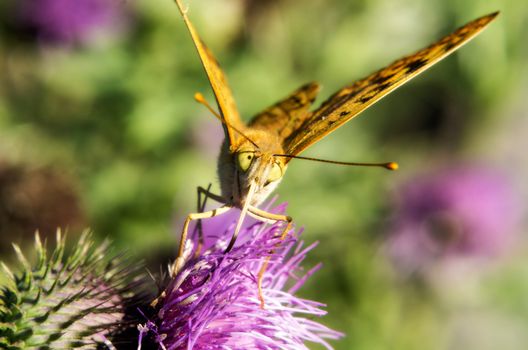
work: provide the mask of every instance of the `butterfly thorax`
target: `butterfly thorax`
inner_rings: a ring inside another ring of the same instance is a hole
[[[282,178],[286,169],[285,159],[274,155],[284,153],[279,137],[270,131],[253,128],[247,128],[244,132],[245,137],[241,137],[230,145],[229,140],[224,141],[220,153],[218,163],[218,173],[223,197],[230,200],[232,205],[242,208],[247,198],[251,185],[255,188],[249,204],[256,206],[263,202],[274,190]]]

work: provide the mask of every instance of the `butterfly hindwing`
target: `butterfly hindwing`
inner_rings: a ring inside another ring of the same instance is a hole
[[[175,1],[183,17],[185,23],[191,36],[215,96],[223,122],[223,127],[227,138],[229,138],[230,146],[234,144],[239,136],[230,125],[236,128],[241,128],[242,124],[237,107],[225,76],[217,61],[211,52],[203,42],[192,24],[188,18],[185,10],[184,10],[180,0]]]
[[[315,82],[311,82],[300,87],[286,98],[270,107],[252,118],[248,126],[252,128],[262,129],[274,132],[276,132],[280,140],[284,140],[300,127],[305,120],[311,115],[309,109],[317,96],[321,86]]]
[[[286,150],[291,156],[298,154],[354,117],[398,87],[430,67],[459,48],[474,37],[490,23],[499,14],[497,12],[492,14],[476,19],[435,43],[413,54],[400,59],[388,66],[338,91],[328,99],[301,125],[293,132],[285,142]]]

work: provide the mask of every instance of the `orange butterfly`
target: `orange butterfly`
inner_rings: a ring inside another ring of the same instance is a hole
[[[227,251],[232,249],[245,215],[249,215],[265,222],[287,221],[283,236],[289,229],[292,219],[288,216],[269,213],[258,208],[259,204],[263,202],[276,187],[284,175],[290,160],[296,158],[350,165],[380,166],[393,170],[397,168],[397,163],[373,164],[337,162],[298,156],[301,152],[342,125],[409,80],[459,48],[477,35],[497,16],[498,12],[476,19],[435,43],[413,54],[400,59],[386,67],[336,92],[314,111],[309,110],[319,91],[319,84],[312,82],[301,87],[286,98],[257,115],[247,124],[242,121],[226,79],[215,58],[200,38],[182,6],[180,0],[175,0],[193,40],[214,93],[218,107],[219,113],[206,103],[201,93],[195,95],[196,100],[206,106],[222,123],[225,135],[218,163],[218,171],[222,195],[216,195],[201,187],[198,193],[224,204],[215,210],[189,214],[184,224],[178,257],[172,267],[172,275],[176,274],[184,265],[184,250],[189,223],[193,220],[199,220],[223,214],[233,207],[241,208],[242,212]],[[261,279],[267,264],[265,262],[259,274],[259,296],[262,303]]]

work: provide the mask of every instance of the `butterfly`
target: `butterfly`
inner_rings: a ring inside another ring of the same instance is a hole
[[[265,222],[283,221],[287,223],[282,235],[288,232],[292,221],[292,217],[267,212],[257,208],[275,189],[283,177],[291,159],[305,159],[332,163],[352,165],[380,166],[393,170],[397,168],[397,163],[371,164],[330,161],[300,156],[303,151],[347,122],[400,86],[452,53],[477,35],[497,16],[498,11],[474,20],[425,48],[400,59],[368,76],[340,89],[314,110],[309,110],[321,87],[315,81],[302,86],[287,97],[253,117],[247,124],[242,121],[226,78],[216,59],[201,39],[188,17],[180,0],[175,0],[198,53],[214,94],[219,111],[215,111],[205,100],[201,94],[196,94],[195,99],[204,105],[221,121],[225,135],[218,162],[218,173],[222,195],[212,194],[209,190],[199,187],[197,192],[223,204],[217,209],[189,214],[183,226],[178,257],[172,266],[172,275],[176,274],[185,264],[184,249],[190,222],[220,215],[234,207],[242,210],[231,240],[225,251],[232,249],[245,216],[249,215]],[[261,281],[267,262],[259,274],[259,295],[262,304]]]

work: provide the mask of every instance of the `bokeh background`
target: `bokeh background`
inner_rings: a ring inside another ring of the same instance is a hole
[[[308,242],[320,241],[306,266],[322,261],[324,266],[300,293],[329,305],[324,323],[347,334],[343,340],[332,344],[338,349],[525,349],[528,342],[528,248],[526,233],[528,125],[528,8],[524,0],[411,1],[407,0],[188,0],[191,18],[224,67],[242,114],[248,118],[310,80],[317,80],[325,86],[316,104],[339,88],[435,40],[477,17],[500,9],[501,15],[488,29],[468,45],[308,150],[305,155],[345,161],[399,161],[401,169],[394,173],[378,169],[341,167],[293,160],[278,192]],[[53,237],[57,225],[66,229],[74,237],[89,226],[100,239],[108,237],[156,270],[174,256],[182,219],[196,207],[196,186],[212,183],[217,192],[216,157],[223,133],[218,121],[191,98],[199,90],[213,100],[199,61],[176,7],[170,0],[2,0],[0,6],[0,255],[8,263],[13,257],[10,242],[29,245],[37,228],[43,236]]]

